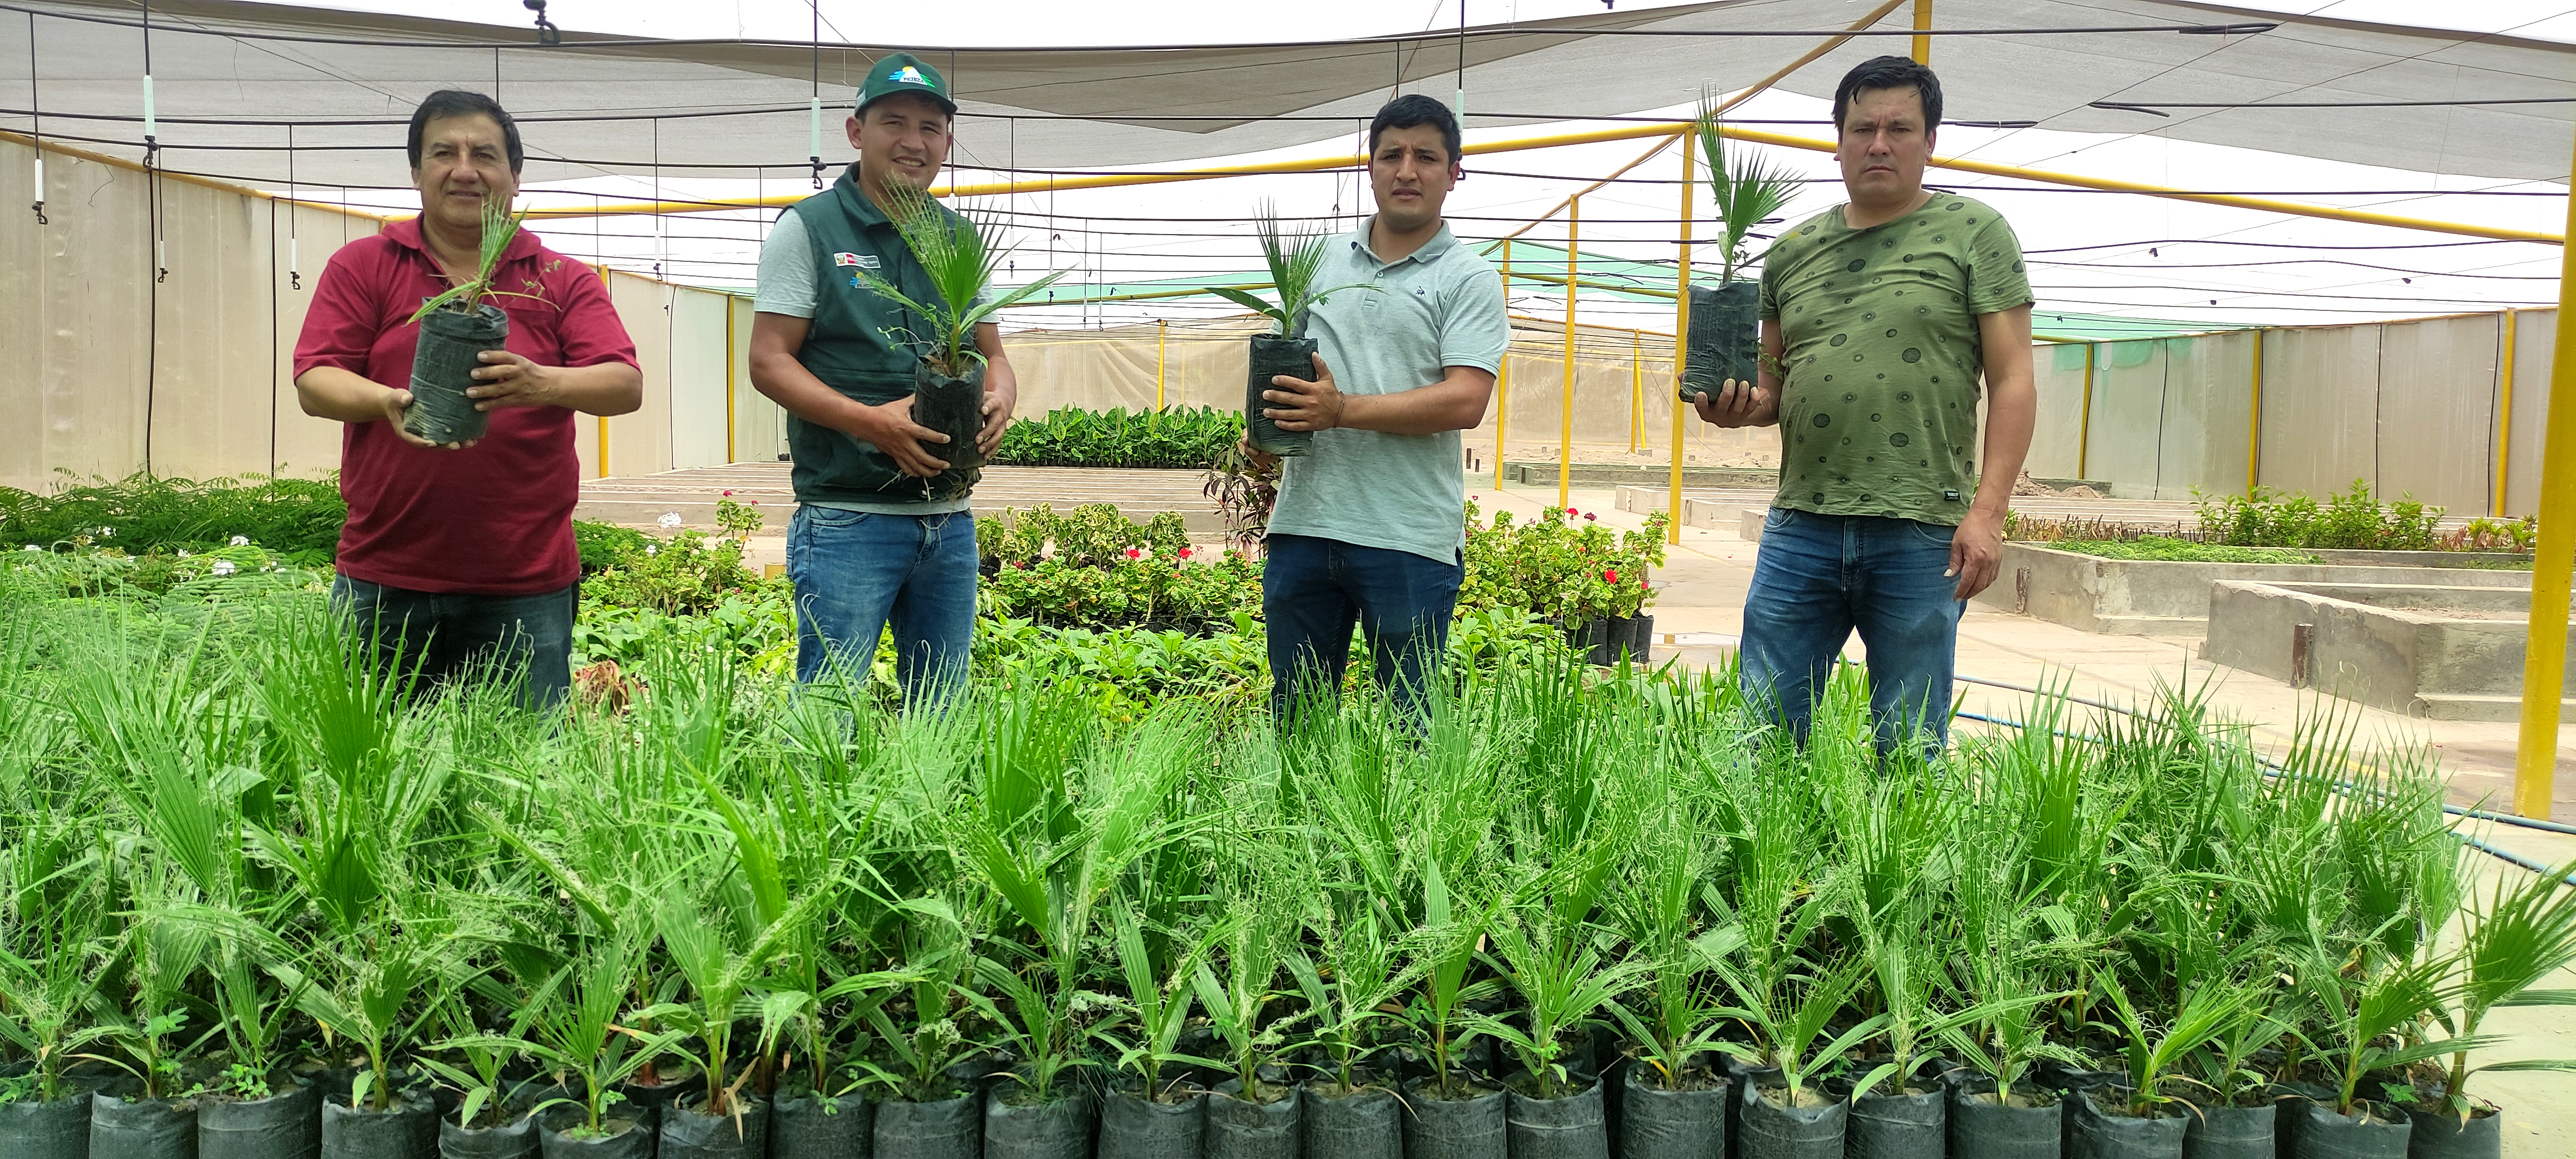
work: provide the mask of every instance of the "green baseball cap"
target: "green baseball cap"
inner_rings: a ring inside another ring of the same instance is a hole
[[[857,92],[856,110],[862,112],[878,99],[901,93],[912,93],[927,99],[953,116],[958,108],[948,94],[948,84],[937,70],[910,53],[894,53],[875,62]]]

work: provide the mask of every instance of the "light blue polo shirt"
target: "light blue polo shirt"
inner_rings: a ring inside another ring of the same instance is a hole
[[[1330,295],[1310,312],[1308,332],[1345,395],[1384,395],[1434,385],[1455,365],[1498,373],[1509,336],[1503,285],[1492,264],[1457,242],[1445,225],[1417,251],[1392,263],[1381,262],[1367,246],[1368,229],[1330,239],[1315,285],[1325,289],[1371,283],[1377,291],[1344,290]],[[1267,530],[1412,553],[1449,564],[1458,563],[1465,539],[1461,431],[1416,435],[1339,428],[1315,432],[1311,454],[1288,458]]]

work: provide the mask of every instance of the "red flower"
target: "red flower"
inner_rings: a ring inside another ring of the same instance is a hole
[[[1565,509],[1566,514],[1576,514],[1578,513],[1576,508],[1570,506]]]
[[[1582,516],[1587,521],[1593,521],[1597,520],[1597,514],[1587,513]]]
[[[1132,559],[1141,558],[1142,552],[1136,548],[1130,548],[1125,551],[1126,557]]]
[[[1618,577],[1615,569],[1605,569],[1603,575],[1606,582],[1614,584],[1618,583]]]
[[[749,502],[748,506],[759,506],[759,501],[755,499]]]
[[[725,497],[730,497],[735,493],[730,489],[721,491],[721,495]]]
[[[1188,547],[1184,547],[1178,550],[1178,556],[1183,559],[1191,558],[1194,549]]]

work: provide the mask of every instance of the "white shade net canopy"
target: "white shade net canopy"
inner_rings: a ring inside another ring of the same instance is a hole
[[[648,172],[667,177],[787,177],[809,167],[809,98],[824,100],[824,161],[846,159],[838,121],[867,65],[900,47],[947,70],[962,107],[959,164],[998,171],[1136,168],[1349,140],[1394,90],[1447,94],[1463,83],[1471,126],[1596,118],[1664,108],[1753,83],[1867,9],[1841,0],[1737,0],[1357,41],[1173,48],[990,49],[734,40],[669,41],[572,33],[546,48],[531,28],[219,0],[149,4],[125,0],[11,0],[0,10],[0,129],[43,135],[132,160],[143,157],[146,40],[162,165],[271,187],[296,182],[357,187],[403,184],[402,122],[426,93],[451,86],[496,93],[522,122],[531,183]],[[2160,0],[1937,0],[1936,62],[1954,86],[1947,118],[2096,133],[2135,133],[2426,172],[2522,180],[2563,180],[2568,171],[2576,45]],[[1780,83],[1781,90],[1820,98],[1859,59],[1909,49],[1903,9]]]

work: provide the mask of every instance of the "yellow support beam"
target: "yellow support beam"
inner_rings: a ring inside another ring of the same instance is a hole
[[[1632,330],[1632,372],[1631,429],[1628,450],[1633,455],[1642,448],[1642,333]]]
[[[2562,318],[2556,328],[2548,404],[2542,442],[2538,532],[2529,609],[2513,804],[2516,814],[2542,819],[2550,816],[2564,682],[2572,571],[2576,571],[2576,327]],[[2559,302],[2576,301],[2576,248],[2563,252]],[[2576,233],[2576,196],[2569,197],[2568,228]]]
[[[728,296],[725,302],[726,324],[725,356],[726,360],[725,383],[725,395],[726,463],[738,461],[735,449],[735,415],[736,375],[734,354],[736,334],[734,299]]]
[[[1506,346],[1499,364],[1496,391],[1496,443],[1494,459],[1495,486],[1498,490],[1505,486],[1505,461],[1508,438],[1508,372],[1511,358],[1510,339],[1511,331],[1508,307],[1508,299],[1511,274],[1511,239],[1503,239],[1501,269],[1506,300]]]
[[[2508,308],[2502,316],[2499,380],[2498,428],[2493,489],[2489,513],[2490,517],[2503,518],[2506,514],[2516,351],[2518,311]]]
[[[2085,349],[2084,389],[2079,430],[2079,459],[2077,475],[2078,480],[2088,478],[2089,456],[2089,419],[2094,387],[2094,375],[2098,343],[2086,342]]]
[[[1914,0],[1913,13],[1913,26],[1917,33],[1912,39],[1912,58],[1917,64],[1929,65],[1931,53],[1931,38],[1927,33],[1933,26],[1933,0]]]
[[[1157,368],[1155,387],[1155,408],[1158,412],[1165,408],[1165,391],[1167,367],[1168,320],[1158,319]]]
[[[2259,483],[2265,331],[2257,328],[2253,333],[2254,343],[2251,380],[2251,411],[2249,423],[2247,473],[2247,492],[2249,497]]]
[[[1679,387],[1685,362],[1685,348],[1688,332],[1694,185],[1694,152],[1686,148],[1683,152],[1676,293],[1676,325],[1674,334],[1673,361],[1675,397],[1671,430],[1666,536],[1668,545],[1679,545],[1682,515],[1686,419],[1686,406],[1679,401]]]
[[[1571,445],[1576,379],[1575,355],[1579,225],[1580,203],[1578,198],[1570,202],[1567,211],[1567,254],[1559,472],[1557,506],[1561,509],[1569,505]]]
[[[2563,244],[2563,234],[2416,218],[2262,197],[2189,191],[2165,186],[1958,158],[1935,157],[1928,164],[1938,168],[2066,186],[2136,194],[2289,215],[2500,240]],[[1150,173],[1099,174],[955,185],[936,191],[942,196],[990,196],[1043,191],[1122,187],[1215,179],[1236,176],[1329,171],[1357,167],[1366,160],[1356,154],[1298,160]],[[1467,144],[1463,154],[1482,155],[1613,141],[1675,136],[1692,130],[1691,122],[1659,122]],[[530,219],[719,211],[783,207],[803,199],[799,196],[784,195],[765,198],[717,199],[695,202],[639,202],[604,208],[542,208],[529,211]],[[1720,129],[1729,139],[1832,154],[1835,142],[1734,126]]]

